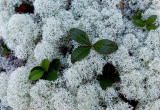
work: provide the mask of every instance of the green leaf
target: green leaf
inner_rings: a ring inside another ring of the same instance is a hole
[[[137,13],[137,16],[140,20],[142,17],[142,13],[144,13],[144,11],[143,10],[139,10]]]
[[[103,90],[106,90],[106,88],[112,86],[115,82],[119,82],[120,80],[119,74],[117,73],[115,73],[114,77],[110,79],[108,79],[103,75],[98,75],[97,78],[98,82],[99,80],[100,85]]]
[[[52,67],[53,68],[57,71],[61,66],[61,63],[59,59],[54,59],[50,64],[50,69]]]
[[[133,22],[136,26],[140,27],[144,27],[145,26],[145,22],[140,19],[135,19]]]
[[[91,48],[88,46],[81,46],[77,48],[72,52],[71,57],[71,62],[74,63],[77,61],[80,61],[81,60],[89,54]]]
[[[118,73],[113,65],[109,63],[105,64],[105,66],[103,68],[102,75],[98,75],[97,78],[97,79],[100,83],[100,85],[104,91],[107,87],[108,87],[112,86],[115,82],[119,82],[120,80],[119,74]]]
[[[157,17],[156,15],[153,15],[149,17],[146,22],[147,25],[151,25],[152,23],[156,21]]]
[[[150,24],[152,25],[149,25],[146,27],[148,31],[153,30],[155,30],[157,28],[154,24]]]
[[[42,67],[41,66],[37,66],[35,67],[30,71],[33,72],[35,70],[42,70],[43,71]]]
[[[133,15],[132,17],[133,21],[135,19],[139,19],[137,15]]]
[[[106,88],[112,86],[112,85],[114,82],[110,80],[106,80],[105,78],[101,77],[100,81],[100,85],[103,90],[106,90]]]
[[[6,50],[9,52],[11,52],[11,50],[9,49]]]
[[[115,52],[118,48],[117,44],[107,39],[102,39],[104,40],[100,40],[96,42],[93,46],[93,47],[98,53],[103,54],[109,54]]]
[[[9,52],[8,51],[5,47],[2,52],[3,55],[5,55]]]
[[[121,81],[120,80],[120,77],[118,72],[116,72],[115,75],[114,80],[113,78],[114,83],[117,82]]]
[[[7,46],[3,43],[1,43],[1,45],[2,47],[7,49]]]
[[[102,72],[103,76],[108,79],[113,78],[116,71],[115,67],[110,63],[108,63],[104,65]]]
[[[46,71],[48,71],[49,67],[49,63],[50,64],[48,59],[44,59],[41,64],[41,67]]]
[[[44,72],[45,71],[39,70],[36,70],[32,71],[29,77],[30,80],[37,80],[41,78],[43,76]]]
[[[99,81],[100,81],[103,76],[104,75],[98,75],[96,79]]]
[[[6,45],[2,42],[1,45],[3,49],[2,54],[5,55],[12,50],[8,49]]]
[[[56,80],[58,77],[58,75],[55,69],[53,68],[49,68],[49,71],[45,73],[44,77],[42,78],[46,80],[52,81]]]
[[[72,38],[74,40],[79,43],[83,45],[90,45],[90,42],[87,34],[85,34],[87,33],[81,30],[76,28],[72,28],[71,30],[70,28],[69,34]]]

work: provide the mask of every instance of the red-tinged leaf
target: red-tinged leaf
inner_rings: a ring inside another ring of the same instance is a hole
[[[27,4],[24,4],[24,3],[20,5],[16,10],[17,12],[22,13],[34,13],[34,9],[33,6],[31,6]]]

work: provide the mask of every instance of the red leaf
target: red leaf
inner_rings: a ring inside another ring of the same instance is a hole
[[[22,4],[18,7],[16,11],[20,13],[34,13],[34,8],[31,6],[27,4],[23,4],[25,3]]]

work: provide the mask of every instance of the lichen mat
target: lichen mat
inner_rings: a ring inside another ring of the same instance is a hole
[[[0,98],[1,102],[0,109],[5,110],[9,109],[8,106],[14,110],[136,110],[160,110],[160,101],[159,97],[160,89],[160,55],[160,26],[160,0],[0,0],[0,33],[1,41],[3,41],[11,51],[5,55],[1,55],[4,48],[0,47],[0,66],[1,70],[0,77]],[[78,61],[73,64],[71,62],[71,53],[80,45],[69,36],[68,31],[73,28],[77,28],[82,30],[87,33],[89,39],[93,44],[102,39],[108,39],[115,42],[118,46],[118,51],[108,55],[98,54],[93,48],[88,55],[80,61]],[[58,77],[56,81],[51,81],[40,79],[36,81],[32,81],[28,79],[32,68],[40,65],[43,59],[48,59],[50,62],[56,58],[60,59],[62,66],[58,73]],[[103,90],[96,76],[102,75],[105,64],[112,64],[115,68],[115,72],[119,72],[120,81],[114,83],[109,87]],[[140,28],[134,25],[133,22],[132,16],[136,14],[141,8],[144,12],[141,19],[144,20],[148,19],[151,15],[155,15],[158,17],[154,23],[157,28],[154,30],[147,31],[146,27]]]

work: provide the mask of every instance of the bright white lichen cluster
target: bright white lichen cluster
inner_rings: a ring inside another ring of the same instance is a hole
[[[123,4],[121,0],[71,0],[71,6],[68,0],[6,0],[6,6],[4,0],[0,0],[0,36],[19,59],[23,59],[27,60],[26,66],[17,68],[15,70],[8,73],[2,72],[0,74],[0,98],[4,106],[10,106],[15,110],[76,110],[132,110],[134,107],[123,101],[118,97],[119,93],[124,94],[127,99],[136,100],[139,102],[136,110],[159,110],[160,108],[160,59],[160,26],[160,0],[124,0],[125,8],[123,11]],[[67,32],[72,28],[78,28],[84,30],[88,35],[91,42],[94,43],[99,40],[104,39],[109,39],[116,42],[119,47],[118,51],[110,55],[101,55],[92,50],[89,55],[81,61],[71,64],[70,59],[71,55],[69,52],[64,56],[60,48],[62,46],[77,48],[78,44],[70,39]],[[63,65],[64,65],[64,69],[58,79],[52,83],[52,81],[40,80],[36,82],[29,81],[28,77],[32,68],[39,65],[41,61],[47,57],[50,61],[56,58],[60,58]],[[121,80],[121,82],[116,85],[103,90],[101,88],[98,81],[94,79],[95,73],[102,74],[103,66],[108,62],[113,64],[119,72]],[[154,14],[158,16],[156,21],[157,29],[149,32],[142,28],[138,28],[133,25],[131,17],[137,10],[142,9],[146,12],[141,16],[145,19]],[[19,14],[15,12],[15,7],[18,7],[23,2],[32,3],[35,9],[33,14]],[[4,66],[4,58],[1,57],[1,65]]]

